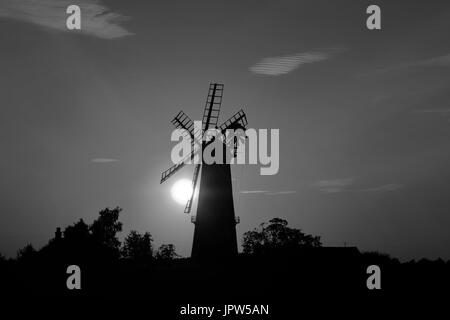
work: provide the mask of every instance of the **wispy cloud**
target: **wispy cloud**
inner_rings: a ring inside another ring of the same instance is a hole
[[[327,193],[335,193],[344,191],[350,186],[354,183],[355,179],[353,178],[340,178],[342,179],[324,180],[320,180],[314,183],[314,186],[319,188],[320,191]]]
[[[239,192],[242,194],[258,194],[270,196],[282,195],[295,194],[296,192],[295,190],[291,190],[275,191],[257,190],[244,190]]]
[[[450,53],[444,55],[423,59],[410,62],[401,63],[383,68],[378,69],[374,71],[361,74],[357,75],[357,77],[362,77],[366,76],[383,74],[398,71],[396,72],[407,70],[412,68],[427,67],[450,67]]]
[[[128,18],[118,13],[112,12],[109,8],[102,4],[101,0],[77,0],[75,3],[71,0],[2,0],[0,3],[0,18],[6,18],[23,21],[56,30],[63,31],[68,31],[66,28],[66,20],[68,16],[65,11],[69,5],[76,4],[81,8],[81,30],[77,31],[81,33],[105,39],[113,39],[131,35],[133,34],[120,25]]]
[[[107,163],[116,162],[120,161],[118,159],[110,158],[94,158],[90,160],[92,161],[90,162],[97,163]]]
[[[395,183],[391,183],[373,187],[363,188],[355,188],[355,182],[356,182],[354,178],[341,178],[343,179],[324,180],[320,180],[312,184],[321,191],[325,193],[352,192],[387,192],[396,191],[404,186],[401,184]]]
[[[450,53],[448,54],[431,58],[423,60],[418,61],[416,64],[419,66],[427,66],[446,67],[450,67]]]
[[[287,191],[282,191],[270,192],[266,193],[266,195],[271,196],[279,195],[283,195],[296,194],[296,191],[294,190],[285,190]]]
[[[259,190],[244,190],[239,192],[242,194],[263,194],[269,191]]]
[[[359,190],[361,191],[366,192],[386,192],[395,191],[401,188],[402,188],[403,185],[399,184],[387,184],[376,187],[364,189]]]
[[[443,115],[450,115],[450,108],[446,109],[444,108],[442,109],[425,109],[413,110],[414,113],[429,113]]]
[[[307,64],[323,61],[328,59],[335,54],[346,50],[342,48],[329,48],[321,50],[306,52],[283,56],[271,57],[264,58],[254,65],[249,68],[250,71],[256,74],[275,76],[286,74],[293,71],[302,65]]]

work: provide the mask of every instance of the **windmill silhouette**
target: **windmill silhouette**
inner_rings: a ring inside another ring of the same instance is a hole
[[[229,162],[225,161],[221,163],[203,164],[201,160],[195,167],[192,181],[193,191],[191,197],[187,202],[184,212],[190,214],[199,175],[201,169],[201,178],[196,216],[191,216],[191,220],[195,225],[193,244],[191,256],[194,258],[205,259],[227,258],[237,255],[236,225],[239,221],[239,217],[235,217],[232,188],[231,170]],[[214,128],[224,135],[227,130],[246,130],[247,122],[246,116],[242,109],[235,114],[221,125],[217,126],[223,95],[224,85],[215,83],[210,84],[203,115],[201,130],[196,128],[193,121],[181,110],[171,122],[177,129],[184,129],[191,139],[192,146],[196,143],[201,146],[202,151],[211,143],[213,143],[215,138],[209,140],[203,138],[203,134],[209,129]],[[180,162],[162,172],[160,184],[165,181],[179,170],[200,151],[192,147],[192,152]],[[224,158],[236,156],[239,137],[236,136],[229,140],[223,139]]]

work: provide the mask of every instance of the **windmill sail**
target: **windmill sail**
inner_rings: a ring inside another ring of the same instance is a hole
[[[174,118],[171,122],[177,129],[182,129],[186,130],[193,142],[201,144],[202,137],[202,133],[200,128],[196,129],[193,121],[182,111],[180,111]],[[189,138],[186,135],[185,138]]]
[[[214,84],[210,84],[206,103],[203,115],[202,125],[203,127],[203,133],[210,128],[216,128],[218,120],[222,101],[223,91],[224,85],[222,84],[212,83]]]
[[[192,183],[193,187],[192,190],[192,194],[186,205],[184,212],[185,213],[190,213],[194,196],[197,183],[198,179],[198,177],[201,165],[199,164],[197,164],[194,170],[193,180]]]
[[[233,129],[240,128],[245,130],[248,123],[246,117],[246,115],[242,109],[241,109],[221,125],[220,125],[219,129],[222,133],[226,130],[229,129]]]
[[[182,168],[186,163],[187,161],[192,159],[194,155],[198,152],[198,148],[196,148],[190,152],[183,160],[176,164],[172,166],[166,170],[162,172],[161,177],[160,184],[161,184],[171,177],[174,174]]]

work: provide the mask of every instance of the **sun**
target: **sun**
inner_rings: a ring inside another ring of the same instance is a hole
[[[185,205],[190,198],[192,194],[193,190],[192,183],[190,180],[185,179],[181,179],[176,182],[173,185],[171,190],[171,194],[173,198],[177,203]]]

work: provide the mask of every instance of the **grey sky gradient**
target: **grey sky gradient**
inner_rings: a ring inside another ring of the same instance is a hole
[[[382,10],[382,31],[368,31],[365,23],[368,1],[168,1],[106,0],[101,2],[89,1],[129,20],[91,15],[96,27],[88,34],[63,30],[66,21],[55,22],[49,15],[30,24],[31,13],[4,11],[11,1],[0,1],[0,89],[0,143],[2,150],[0,161],[0,253],[11,256],[28,242],[40,247],[51,237],[58,226],[64,227],[82,218],[89,223],[96,218],[100,208],[122,206],[123,237],[132,229],[150,232],[158,244],[173,243],[182,255],[189,256],[194,228],[183,208],[171,199],[170,188],[178,178],[191,178],[193,169],[189,165],[164,184],[159,185],[160,173],[170,165],[172,119],[181,108],[194,120],[200,120],[209,83],[216,81],[226,84],[220,120],[224,121],[242,107],[246,112],[251,128],[280,128],[280,170],[276,176],[260,176],[258,166],[233,166],[236,212],[241,222],[237,228],[240,243],[242,233],[274,217],[286,218],[292,226],[321,236],[325,245],[356,245],[361,250],[378,250],[403,259],[450,257],[450,130],[449,113],[441,111],[450,108],[450,77],[449,58],[450,1],[377,1]],[[293,57],[282,74],[265,75],[251,70],[255,65],[266,71],[285,62],[282,57]],[[329,52],[321,58],[304,55],[312,52]],[[346,48],[339,53],[330,53],[326,48]]]

